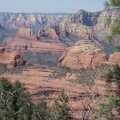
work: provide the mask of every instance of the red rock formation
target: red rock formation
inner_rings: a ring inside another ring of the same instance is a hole
[[[112,54],[111,54],[109,59],[108,60],[109,63],[115,65],[116,64],[120,65],[120,52],[116,52]]]
[[[11,52],[6,52],[8,51],[4,52],[4,53],[0,58],[0,63],[7,64],[9,70],[10,69],[11,69],[18,66],[24,66],[26,62],[23,58],[19,53],[15,51]]]
[[[47,34],[50,39],[57,41],[59,39],[55,31],[56,30],[50,29],[48,29],[45,33]]]
[[[94,43],[89,40],[82,40],[77,43],[76,44],[76,45],[67,49],[62,56],[59,61],[62,66],[64,66],[68,67],[72,69],[78,69],[84,67],[84,68],[95,67],[100,66],[102,63],[107,61],[107,59],[106,55],[99,46],[98,46]]]
[[[34,34],[33,33],[32,29],[25,28],[22,28],[18,29],[18,30],[16,35],[22,37],[30,37]]]
[[[47,28],[44,30],[40,29],[38,32],[38,37],[43,37],[47,36],[52,40],[54,41],[52,42],[56,41],[60,40],[59,39],[58,35],[57,35],[55,30],[51,28]]]

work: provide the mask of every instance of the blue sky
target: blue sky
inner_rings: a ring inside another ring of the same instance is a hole
[[[66,12],[75,12],[79,10],[79,9],[83,9],[89,11],[98,11],[103,9],[104,1],[106,0],[0,0],[0,12],[40,12],[49,13]]]

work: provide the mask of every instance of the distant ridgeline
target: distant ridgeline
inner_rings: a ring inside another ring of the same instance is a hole
[[[67,16],[72,15],[69,13],[0,13],[0,23],[3,27],[4,25],[4,28],[12,28],[17,29],[21,27],[29,28],[34,29],[39,29],[41,27],[45,27],[48,23],[51,24],[55,22],[58,22],[62,20]]]

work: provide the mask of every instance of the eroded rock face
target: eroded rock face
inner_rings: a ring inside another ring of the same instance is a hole
[[[60,64],[63,66],[64,66],[68,67],[72,69],[87,68],[94,67],[92,68],[99,66],[103,63],[107,61],[107,59],[106,55],[103,51],[100,46],[95,43],[90,41],[91,40],[82,40],[78,42],[77,42],[74,46],[67,49],[59,60]]]
[[[37,38],[40,39],[42,38],[40,37],[50,37],[48,38],[54,41],[58,41],[59,39],[59,37],[54,29],[50,28],[46,28],[48,29],[39,29],[38,33],[37,34]]]
[[[115,65],[116,64],[120,65],[120,52],[116,52],[112,54],[111,54],[109,59],[108,60],[109,63]]]
[[[55,26],[55,30],[56,30],[60,38],[61,37],[69,37],[69,35],[75,35],[75,36],[84,38],[88,39],[89,35],[93,34],[92,33],[92,29],[87,26],[86,26],[81,23],[75,23],[71,21],[68,20],[70,19],[66,20],[62,22],[58,25]]]
[[[118,19],[119,19],[120,13],[120,9],[113,9],[115,10],[110,10],[98,12],[87,12],[83,10],[79,10],[79,11],[64,19],[59,23],[56,26],[55,24],[55,28],[59,34],[60,37],[66,37],[70,34],[80,37],[85,38],[90,38],[88,37],[94,34],[96,37],[96,35],[100,37],[100,38],[104,40],[108,34],[112,31],[110,31],[111,26],[117,18]]]
[[[37,13],[0,13],[0,24],[4,26],[5,26],[5,28],[15,29],[19,29],[21,27],[29,28],[33,28],[37,29],[42,26],[47,26],[45,25],[49,23],[53,24],[52,23],[61,21],[65,17],[71,14],[59,13],[61,14],[49,14],[45,13],[47,14]]]
[[[33,36],[34,33],[33,33],[32,29],[26,28],[22,28],[18,29],[18,30],[16,35],[22,37],[29,37]]]

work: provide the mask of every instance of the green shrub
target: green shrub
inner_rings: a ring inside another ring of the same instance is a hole
[[[111,69],[106,69],[102,71],[99,75],[100,79],[105,80],[107,82],[111,82],[111,81],[113,78],[113,73]]]
[[[57,100],[56,99],[53,107],[51,111],[51,119],[49,120],[72,120],[72,116],[70,110],[70,108],[68,106],[68,99],[67,95],[65,95],[64,89],[60,94]]]
[[[70,68],[62,66],[60,66],[56,68],[53,73],[48,76],[50,78],[57,79],[58,78],[62,78],[66,76],[68,74],[66,73],[71,73],[71,72]]]
[[[116,116],[112,113],[113,108],[115,110],[116,109],[119,115],[120,113],[120,97],[111,97],[113,98],[108,98],[110,99],[106,102],[108,103],[104,103],[100,104],[100,108],[96,115],[98,117],[99,117],[103,116],[109,120],[119,120],[119,116],[120,115]]]
[[[0,74],[1,74],[7,71],[7,65],[5,64],[0,64]]]
[[[118,87],[116,91],[115,91],[117,96],[110,98],[109,97],[107,102],[100,105],[100,108],[98,113],[96,114],[99,116],[103,116],[107,118],[109,120],[119,120],[120,114],[120,66],[118,65],[113,66],[112,68],[105,71],[104,70],[101,78],[105,80],[107,81],[105,82],[116,82],[116,83]],[[116,110],[118,114],[118,115],[113,114],[112,111],[112,110]]]

